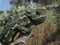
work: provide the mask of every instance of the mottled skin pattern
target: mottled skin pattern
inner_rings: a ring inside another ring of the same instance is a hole
[[[32,9],[28,9],[30,10],[25,10],[25,12],[20,13],[22,14],[18,13],[20,14],[16,14],[13,16],[11,16],[11,20],[10,18],[8,22],[7,20],[6,26],[5,24],[4,29],[0,35],[0,40],[3,44],[4,45],[9,44],[12,40],[13,42],[13,37],[14,39],[13,35],[14,36],[19,32],[25,35],[29,35],[31,31],[34,26],[32,25],[36,25],[41,23],[44,22],[45,18],[45,15],[43,15],[45,9],[38,9],[34,10]],[[8,28],[7,29],[7,27],[8,27]]]

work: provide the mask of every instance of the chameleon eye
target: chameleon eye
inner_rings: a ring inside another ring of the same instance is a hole
[[[36,13],[37,15],[41,15],[42,13],[40,9],[36,9]]]
[[[29,15],[31,13],[27,11],[26,11]]]

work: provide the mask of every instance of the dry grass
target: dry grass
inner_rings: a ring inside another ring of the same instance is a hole
[[[46,43],[49,43],[47,41],[52,40],[50,38],[53,32],[47,20],[44,23],[42,23],[43,24],[38,25],[33,29],[34,35],[32,38],[30,38],[30,40],[28,41],[27,45],[46,45]],[[46,41],[46,40],[48,40]],[[47,39],[48,38],[48,39]]]

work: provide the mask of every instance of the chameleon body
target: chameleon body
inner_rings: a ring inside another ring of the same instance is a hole
[[[28,9],[30,10],[26,10],[20,11],[20,13],[17,12],[17,14],[13,13],[13,16],[11,16],[11,19],[9,19],[4,27],[4,29],[1,33],[0,35],[0,39],[3,44],[4,45],[9,44],[13,39],[13,35],[17,32],[15,31],[19,31],[17,33],[19,32],[24,34],[28,34],[28,36],[32,29],[31,27],[34,25],[40,24],[40,23],[44,22],[45,18],[45,14],[44,16],[42,12],[44,12],[45,9],[34,9],[36,10],[32,9]],[[7,29],[7,27],[8,27],[8,28]]]

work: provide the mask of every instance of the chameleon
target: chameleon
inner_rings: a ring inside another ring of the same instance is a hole
[[[31,10],[23,10],[22,13],[18,13],[11,17],[12,18],[8,21],[4,27],[4,29],[0,35],[0,39],[3,44],[4,45],[8,44],[13,40],[13,36],[16,32],[17,31],[24,34],[30,34],[30,33],[32,29],[31,28],[34,24],[34,26],[43,22],[44,22],[45,18],[45,14],[44,16],[42,12],[44,12],[45,9],[38,9],[34,10],[30,9]],[[32,12],[33,12],[33,13],[32,14]]]

